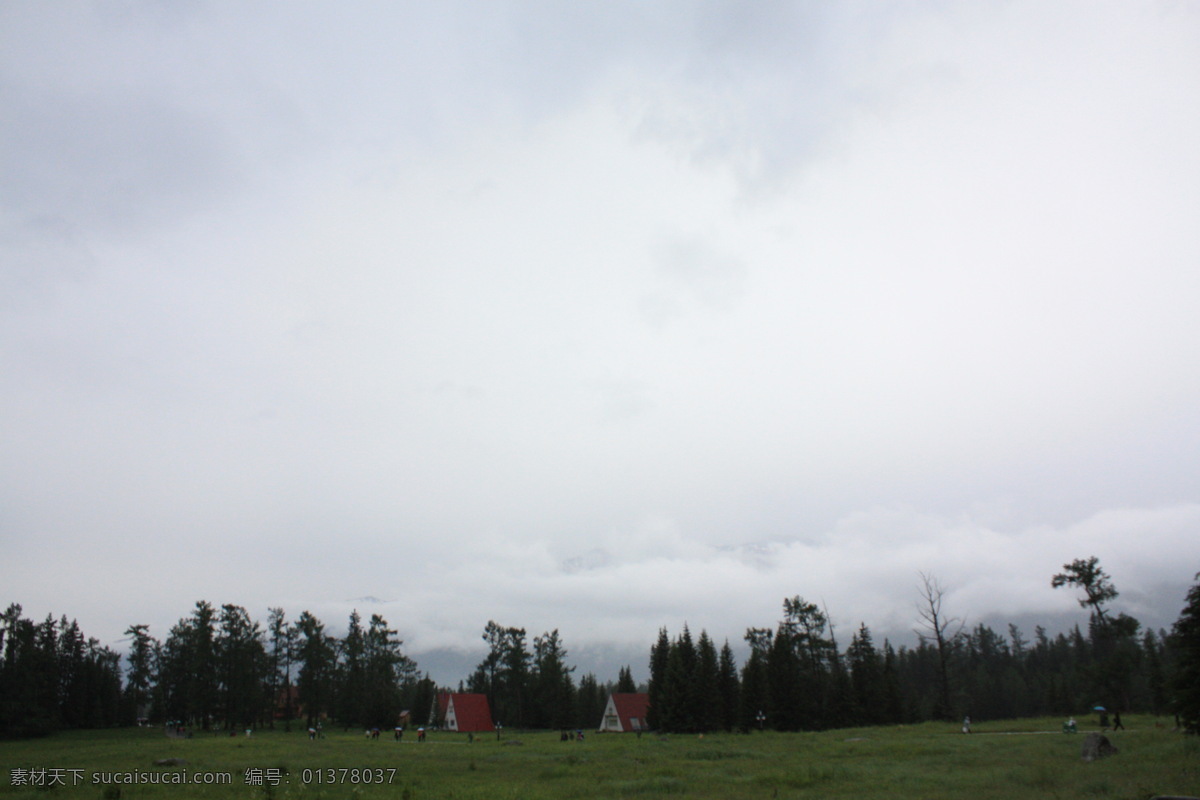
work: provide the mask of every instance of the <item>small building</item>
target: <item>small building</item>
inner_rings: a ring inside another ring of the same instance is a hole
[[[493,732],[495,729],[486,695],[477,693],[457,693],[443,692],[438,694],[438,715],[442,725],[446,730],[472,733]]]
[[[609,697],[599,731],[624,732],[636,732],[650,729],[646,720],[649,703],[648,693],[612,693]]]

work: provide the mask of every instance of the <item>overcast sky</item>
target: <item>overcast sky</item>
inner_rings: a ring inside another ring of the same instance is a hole
[[[920,570],[946,586],[946,609],[966,620],[1086,620],[1070,591],[1050,589],[1050,577],[1071,559],[1097,555],[1121,592],[1117,607],[1158,628],[1176,619],[1200,558],[1200,4],[1181,2],[792,3],[788,2],[0,2],[0,603],[20,602],[29,618],[66,614],[108,645],[136,622],[160,638],[200,600],[242,605],[264,623],[270,606],[313,611],[338,633],[351,609],[385,615],[413,655],[450,651],[477,662],[488,619],[537,633],[557,627],[569,650],[644,654],[661,627],[706,629],[718,642],[778,621],[784,596],[825,603],[844,638],[862,621],[882,637],[913,637]]]

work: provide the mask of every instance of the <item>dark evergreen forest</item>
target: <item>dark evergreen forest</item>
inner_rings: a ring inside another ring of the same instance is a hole
[[[496,721],[511,729],[592,729],[600,722],[609,692],[647,690],[652,728],[675,732],[770,729],[789,731],[972,717],[977,720],[1050,715],[1081,715],[1095,708],[1175,716],[1190,733],[1200,728],[1200,581],[1192,588],[1172,632],[1144,630],[1136,619],[1110,609],[1118,592],[1095,558],[1067,563],[1051,584],[1077,593],[1088,618],[1069,631],[1050,636],[1040,625],[1029,636],[1012,624],[1002,633],[980,624],[968,629],[943,606],[943,589],[933,577],[921,575],[918,642],[913,648],[878,642],[864,623],[841,646],[826,611],[798,596],[783,600],[781,618],[774,625],[746,630],[749,656],[739,668],[727,640],[719,649],[703,629],[696,637],[686,626],[674,636],[664,627],[649,650],[649,686],[637,687],[629,667],[622,668],[615,682],[601,682],[591,673],[576,679],[558,630],[533,637],[531,652],[526,630],[489,621],[482,634],[488,654],[458,690],[487,694]],[[171,723],[201,730],[330,725],[372,728],[436,723],[437,686],[404,652],[398,635],[381,616],[350,615],[344,636],[335,637],[307,610],[290,622],[281,608],[270,609],[265,628],[240,606],[199,603],[159,641],[140,623],[127,628],[129,650],[123,655],[83,635],[76,621],[50,616],[38,623],[23,617],[21,605],[11,604],[0,621],[0,735],[33,737],[61,729]]]

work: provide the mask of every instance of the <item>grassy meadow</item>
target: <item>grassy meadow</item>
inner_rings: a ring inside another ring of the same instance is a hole
[[[158,729],[70,732],[36,740],[0,742],[0,798],[138,798],[363,799],[376,798],[490,800],[680,796],[694,798],[1047,798],[1148,798],[1157,794],[1200,795],[1200,740],[1156,726],[1154,718],[1129,715],[1126,730],[1108,734],[1121,753],[1090,765],[1079,758],[1083,734],[1094,729],[1094,721],[1082,720],[1080,735],[1060,734],[1060,719],[1041,719],[976,724],[970,736],[945,723],[790,734],[772,733],[667,736],[588,733],[584,742],[562,742],[556,731],[478,736],[472,744],[465,734],[433,732],[423,744],[410,731],[399,744],[386,732],[377,740],[364,739],[362,732],[329,731],[323,740],[310,741],[300,725],[291,733],[260,731],[249,737],[198,733],[191,739],[169,739]],[[151,774],[161,782],[195,774],[208,781],[215,772],[230,775],[228,784],[149,784]],[[155,760],[184,759],[182,766],[155,766]]]

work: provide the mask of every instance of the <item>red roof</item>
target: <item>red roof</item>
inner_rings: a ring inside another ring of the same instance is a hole
[[[623,730],[630,731],[647,728],[646,717],[649,706],[649,697],[647,693],[613,693],[611,697]],[[637,720],[636,725],[633,720]]]
[[[491,732],[495,730],[487,698],[485,694],[471,693],[440,693],[439,698],[439,709],[449,727],[453,720],[453,729],[462,732]]]

